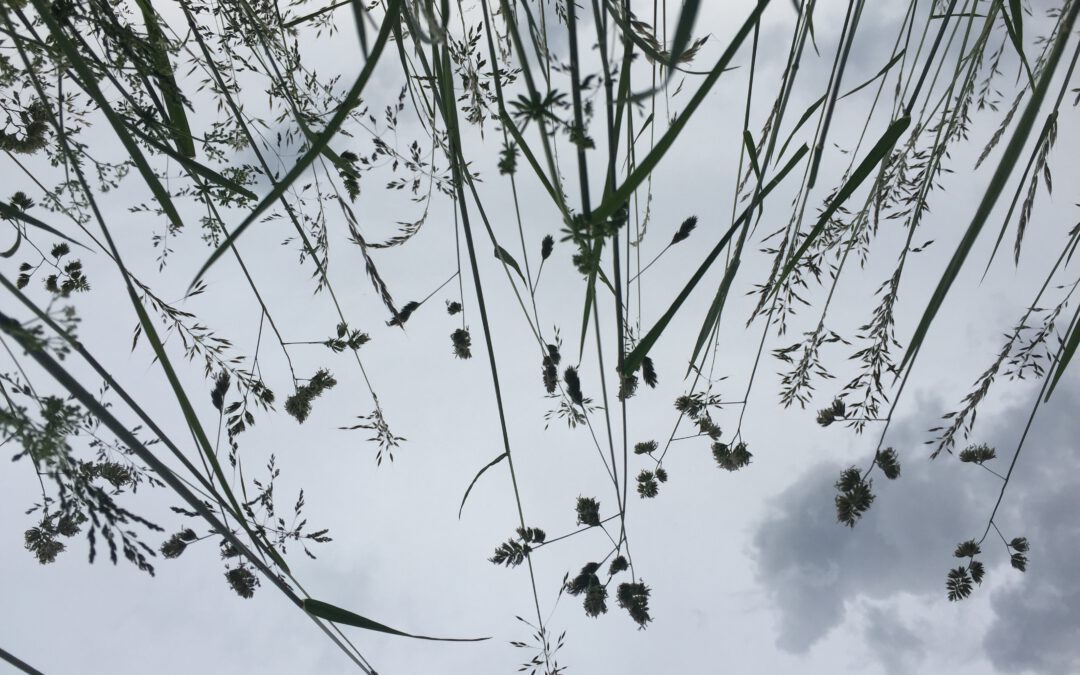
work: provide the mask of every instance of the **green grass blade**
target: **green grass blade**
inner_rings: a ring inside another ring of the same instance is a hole
[[[1044,400],[1048,400],[1052,394],[1080,344],[1080,306],[1078,306],[1077,311],[1072,320],[1070,328],[1066,338],[1063,343],[1055,360],[1055,366],[1053,374],[1046,392]]]
[[[753,136],[749,130],[744,130],[743,136],[744,144],[750,160],[752,169],[759,182],[762,178],[762,174],[754,139]]]
[[[687,370],[687,376],[691,372],[701,350],[721,317],[722,309],[728,296],[730,288],[740,263],[739,252],[736,252],[736,256],[732,260],[727,269],[704,321],[694,346]]]
[[[143,17],[149,43],[153,51],[154,65],[158,72],[156,74],[162,85],[160,91],[164,100],[177,149],[185,157],[195,157],[195,147],[184,105],[165,46],[166,40],[154,10],[149,0],[136,0]]]
[[[8,652],[0,648],[0,659],[8,663],[13,667],[29,675],[43,675],[41,672]]]
[[[83,244],[60,232],[60,231],[4,201],[0,201],[0,218],[18,220],[56,236],[87,250],[92,250]]]
[[[507,453],[504,452],[480,469],[471,481],[464,494],[459,509],[459,520],[461,517],[464,505],[471,491],[478,480],[486,471],[499,463],[507,457]]]
[[[1034,85],[1034,77],[1023,47],[1023,27],[1022,10],[1020,6],[1020,0],[1009,0],[1009,7],[1008,11],[1003,4],[1000,8],[1007,32],[1011,42],[1021,61],[1030,84]]]
[[[7,250],[1,253],[0,252],[0,257],[7,258],[12,257],[18,250],[22,242],[22,231],[16,227],[16,238],[14,244]]]
[[[1068,40],[1072,35],[1080,8],[1080,2],[1074,2],[1063,19],[1053,46],[1026,108],[995,171],[969,226],[944,272],[909,343],[904,356],[896,371],[898,376],[910,367],[919,351],[932,323],[963,266],[965,261],[1008,181],[1030,135]]]
[[[700,0],[684,0],[676,28],[673,44],[670,51],[668,77],[670,79],[675,67],[685,52],[690,42],[700,6]]]
[[[500,245],[496,244],[495,249],[495,257],[503,263],[513,269],[523,281],[527,283],[525,276],[515,258],[505,248]]]
[[[310,614],[319,618],[336,623],[358,627],[374,631],[417,639],[437,641],[466,642],[482,641],[490,639],[489,637],[473,638],[438,638],[412,634],[395,629],[344,609],[328,603],[308,598],[303,601],[303,608]]]

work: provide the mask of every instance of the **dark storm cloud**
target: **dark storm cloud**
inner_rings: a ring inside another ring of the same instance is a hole
[[[956,543],[982,534],[1000,483],[989,473],[945,455],[930,463],[923,441],[943,407],[925,401],[891,439],[902,458],[903,474],[896,483],[875,477],[876,503],[854,530],[837,525],[832,502],[833,486],[843,465],[820,464],[778,497],[754,537],[758,577],[773,599],[780,616],[777,644],[788,652],[804,652],[845,620],[848,609],[863,599],[887,601],[907,592],[936,602],[944,598],[945,574],[958,563],[951,555]],[[1074,672],[1080,662],[1080,581],[1072,571],[1080,552],[1080,459],[1077,455],[1080,421],[1072,414],[1080,400],[1075,383],[1060,390],[1037,418],[998,519],[1007,537],[1025,535],[1033,542],[1027,575],[1009,569],[1007,552],[999,540],[988,538],[983,546],[988,578],[1010,574],[1009,583],[991,597],[995,617],[985,639],[986,653],[996,667],[1006,671]],[[913,631],[877,608],[870,610],[865,637],[891,672],[911,671],[923,652],[920,639]],[[998,447],[997,469],[1003,472],[1029,413],[1031,392],[1015,406],[981,420],[975,439]]]

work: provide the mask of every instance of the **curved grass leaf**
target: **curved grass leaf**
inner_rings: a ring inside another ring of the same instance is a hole
[[[92,250],[80,242],[62,233],[58,230],[6,202],[0,201],[0,218],[19,220],[27,224],[45,231],[51,234],[83,248],[87,250]]]
[[[512,255],[504,248],[500,245],[496,244],[495,249],[495,257],[502,262],[513,269],[523,281],[526,281],[525,277],[519,265]]]
[[[316,617],[336,623],[344,624],[379,632],[417,639],[436,641],[467,642],[483,641],[491,638],[487,637],[473,638],[438,638],[412,634],[395,629],[344,609],[328,603],[308,598],[303,601],[302,605],[305,611]]]
[[[166,40],[154,10],[149,0],[135,0],[142,14],[147,33],[149,45],[153,51],[154,65],[158,72],[156,74],[162,84],[160,91],[164,101],[177,148],[181,155],[191,158],[195,156],[195,148],[184,105],[165,46]]]
[[[732,283],[737,272],[740,262],[741,246],[725,271],[725,275],[719,287],[701,328],[690,359],[686,375],[691,372],[701,350],[714,328],[718,323]]]
[[[7,250],[3,252],[0,252],[0,257],[9,258],[13,256],[18,250],[22,241],[22,230],[16,227],[16,238],[14,244]]]
[[[1045,395],[1044,401],[1049,399],[1074,355],[1080,342],[1080,306],[1072,320],[1068,334],[1063,342],[1055,361],[1054,371]]]
[[[466,501],[471,491],[478,480],[486,471],[499,463],[507,457],[507,453],[504,452],[479,470],[470,483],[465,492],[459,509],[458,517],[460,518]]]

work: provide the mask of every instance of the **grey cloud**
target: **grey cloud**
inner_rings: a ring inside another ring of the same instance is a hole
[[[988,473],[945,456],[931,463],[922,443],[943,407],[925,400],[890,439],[900,453],[904,471],[897,482],[874,478],[875,504],[853,531],[837,525],[832,502],[833,485],[843,465],[819,464],[778,497],[754,536],[757,574],[779,611],[778,646],[788,652],[803,653],[845,620],[849,609],[869,599],[886,603],[905,592],[941,602],[946,572],[958,562],[951,555],[957,542],[981,535],[1000,484]],[[996,616],[985,638],[986,653],[996,667],[1005,671],[1074,672],[1080,663],[1080,579],[1070,572],[1080,554],[1080,527],[1074,517],[1080,510],[1080,483],[1074,438],[1080,437],[1080,424],[1070,412],[1079,402],[1075,384],[1060,391],[1037,419],[997,520],[1008,537],[1027,535],[1033,544],[1028,574],[1012,571],[1000,540],[988,538],[983,547],[988,579],[1013,574],[990,598]],[[872,607],[867,614],[866,639],[890,672],[910,672],[923,653],[918,637],[897,618]],[[980,421],[975,439],[998,447],[997,470],[1004,471],[1028,415],[1033,390],[1016,405]]]
[[[918,593],[940,593],[954,543],[965,538],[978,515],[970,497],[970,485],[985,478],[950,461],[927,462],[914,429],[924,429],[940,408],[937,404],[925,404],[926,413],[915,415],[919,423],[897,433],[904,473],[895,484],[879,477],[873,481],[877,500],[853,532],[837,524],[833,500],[835,482],[844,465],[820,464],[777,498],[772,515],[761,524],[754,538],[759,577],[777,603],[780,614],[779,646],[787,651],[804,652],[845,619],[845,602],[861,595],[883,598],[901,589]]]
[[[1080,555],[1080,494],[1075,477],[1080,475],[1080,457],[1077,452],[1077,424],[1071,414],[1078,409],[1080,398],[1076,391],[1067,389],[1055,394],[1054,406],[1035,422],[1044,428],[1025,449],[1022,460],[1032,467],[1019,469],[1028,489],[1020,492],[1008,516],[1017,522],[1016,532],[1026,535],[1032,543],[1028,571],[1018,584],[995,592],[991,603],[996,616],[984,639],[984,648],[994,666],[1005,672],[1080,673],[1080,644],[1076,639],[1080,632],[1080,578],[1076,573],[1076,562]],[[1018,415],[999,420],[1000,424],[1022,424],[1026,420]],[[1070,477],[1063,483],[1058,476]]]
[[[921,637],[899,617],[895,608],[884,609],[880,607],[871,607],[866,612],[867,625],[862,635],[871,651],[878,656],[889,675],[900,675],[914,672],[926,653],[926,647]]]

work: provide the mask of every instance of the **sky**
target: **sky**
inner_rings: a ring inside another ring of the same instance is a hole
[[[930,429],[965,396],[1041,283],[1040,251],[1056,251],[1078,218],[1070,189],[1079,168],[1074,154],[1052,156],[1057,192],[1039,199],[1019,267],[1001,255],[984,281],[970,268],[957,283],[913,371],[885,441],[899,453],[903,474],[894,482],[875,475],[875,505],[853,530],[836,524],[833,497],[840,470],[872,459],[879,427],[859,436],[837,424],[823,429],[813,419],[835,392],[834,382],[820,382],[812,406],[782,408],[778,402],[780,364],[767,351],[794,342],[818,317],[812,310],[797,314],[787,336],[770,336],[742,425],[754,462],[736,474],[718,470],[705,439],[677,441],[664,462],[671,477],[653,501],[630,496],[627,519],[636,572],[650,586],[653,623],[641,631],[612,599],[607,615],[588,619],[576,599],[558,593],[562,579],[610,548],[595,529],[542,549],[533,556],[542,614],[552,634],[566,633],[557,658],[567,673],[1080,673],[1080,581],[1071,570],[1080,548],[1079,378],[1073,368],[1035,419],[996,521],[1007,538],[1026,536],[1032,545],[1026,574],[1010,568],[1006,548],[991,535],[983,549],[987,577],[968,600],[950,604],[944,586],[956,543],[981,536],[1001,485],[990,473],[946,455],[929,460]],[[411,318],[404,331],[390,326],[339,221],[330,269],[348,318],[373,337],[360,354],[394,432],[407,439],[381,467],[362,431],[340,431],[371,410],[371,399],[353,363],[316,345],[291,351],[298,375],[328,366],[338,380],[302,426],[284,415],[261,419],[239,438],[246,469],[256,475],[272,452],[283,472],[276,489],[283,506],[304,488],[311,525],[329,528],[334,541],[313,549],[315,561],[290,548],[289,565],[311,595],[409,632],[448,637],[491,637],[480,643],[427,642],[344,628],[378,673],[509,673],[535,654],[510,642],[531,642],[535,615],[527,570],[498,568],[486,560],[518,524],[506,463],[479,478],[458,518],[463,492],[478,470],[503,451],[471,280],[465,280],[465,318],[473,334],[473,360],[453,359],[449,335],[458,325],[442,303],[461,299],[451,283]],[[214,544],[195,545],[177,560],[158,560],[155,578],[100,561],[87,566],[85,544],[77,539],[52,565],[40,565],[20,546],[38,486],[25,462],[0,470],[0,540],[9,544],[0,561],[0,646],[47,673],[346,673],[351,665],[305,617],[266,582],[249,601],[228,590]],[[548,420],[535,345],[500,265],[482,256],[482,269],[525,519],[554,537],[575,530],[574,500],[595,495],[605,516],[612,513],[612,494],[587,431]],[[710,95],[654,176],[651,226],[641,256],[650,260],[687,216],[699,217],[698,230],[648,271],[641,303],[643,329],[652,325],[730,219],[745,82],[745,56]],[[905,342],[990,177],[973,163],[1000,116],[987,111],[974,117],[969,145],[953,154],[920,239],[935,241],[913,260],[902,287],[897,337]],[[179,440],[185,425],[146,346],[130,351],[134,312],[111,301],[122,288],[115,270],[86,256],[94,291],[80,302],[82,340]],[[238,245],[292,340],[326,340],[338,321],[328,300],[314,290],[282,223],[268,221],[249,231]],[[652,352],[662,386],[633,397],[628,411],[631,443],[670,435],[687,355],[721,273],[714,269]],[[406,248],[378,252],[377,261],[398,301],[420,300],[455,272],[452,204],[435,201],[423,230]],[[744,327],[755,299],[742,294],[767,273],[769,260],[754,251],[741,271],[717,352],[717,390],[728,401],[742,398],[762,326]],[[123,191],[105,204],[133,268],[177,299],[208,252],[196,235],[177,240],[169,266],[158,273],[145,216],[128,213]],[[184,305],[249,354],[256,339],[259,311],[242,291],[238,267],[224,260],[207,276],[208,292]],[[1037,396],[1037,382],[999,380],[981,407],[972,441],[997,447],[996,471],[1006,470]],[[904,238],[902,228],[885,225],[877,252],[839,288],[827,325],[845,335],[865,323]],[[536,305],[544,332],[560,327],[567,354],[575,350],[584,286],[570,264],[570,245],[560,243],[546,266]],[[886,63],[903,3],[888,2],[866,14],[848,81],[861,83]],[[468,138],[484,180],[479,186],[499,236],[516,243],[513,202],[492,166],[498,134],[491,127]],[[821,56],[807,55],[790,110],[800,113],[827,77],[845,3],[823,2],[815,29]],[[419,206],[383,190],[378,179],[365,183],[359,218],[366,238],[385,239]],[[839,109],[819,193],[840,180],[872,92]],[[697,25],[711,36],[695,66],[716,58],[750,3],[732,2],[704,6]],[[533,247],[562,225],[535,182],[520,180],[526,239]],[[167,510],[179,502],[163,490],[139,490],[137,504],[171,532],[189,525]],[[786,44],[795,18],[787,3],[774,3],[763,24],[762,45]],[[280,351],[265,350],[259,361],[284,399],[288,376]],[[209,384],[194,365],[182,377],[210,424]],[[393,67],[379,67],[373,86],[388,100],[395,100],[401,79]],[[335,41],[311,46],[318,68],[342,68]],[[784,54],[766,51],[756,77],[776,83]],[[762,234],[786,223],[785,200],[778,198],[767,207]],[[659,102],[659,111],[680,111],[695,83],[688,78],[680,92]],[[600,399],[595,360],[581,369],[585,394]],[[830,345],[826,357],[844,383],[846,351]],[[1077,147],[1076,129],[1062,123],[1057,148]],[[971,255],[986,261],[993,243],[985,234]],[[737,406],[716,417],[725,431],[735,425]],[[774,89],[765,88],[755,118],[761,121]],[[399,140],[420,132],[406,119]],[[818,302],[828,289],[810,288]]]

